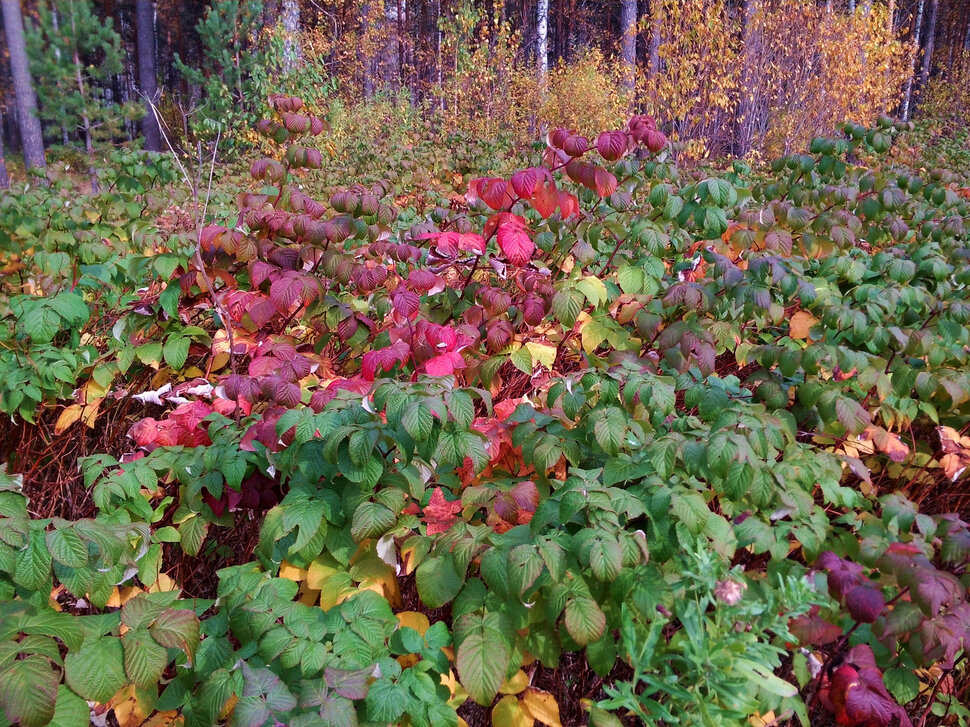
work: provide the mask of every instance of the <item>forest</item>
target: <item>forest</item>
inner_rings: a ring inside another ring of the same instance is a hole
[[[553,727],[714,726],[970,727],[970,2],[947,0],[0,0],[0,666],[0,727],[282,727]]]

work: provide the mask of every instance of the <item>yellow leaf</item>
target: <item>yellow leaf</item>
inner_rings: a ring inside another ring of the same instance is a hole
[[[164,573],[159,573],[155,583],[149,588],[149,592],[166,592],[176,590],[177,586],[176,582],[171,577]]]
[[[411,628],[417,632],[423,637],[430,626],[429,618],[420,612],[412,611],[403,611],[396,614],[400,627],[407,627]]]
[[[559,706],[554,696],[550,693],[530,686],[526,688],[522,696],[522,704],[532,717],[548,727],[561,727]]]
[[[777,723],[777,719],[773,711],[770,711],[764,715],[758,714],[752,715],[748,720],[752,727],[769,727]]]
[[[153,711],[153,707],[146,698],[147,694],[133,685],[129,685],[113,697],[110,703],[120,727],[137,727],[142,724]]]
[[[529,684],[529,676],[520,668],[515,675],[499,687],[499,693],[509,695],[518,694],[524,690]]]
[[[529,350],[533,361],[537,361],[550,370],[552,369],[555,361],[557,350],[555,346],[547,344],[529,341],[525,343],[525,347]]]
[[[299,583],[303,582],[307,577],[308,572],[306,569],[298,568],[285,561],[280,565],[279,577],[284,578]]]
[[[819,321],[810,313],[803,310],[799,310],[793,314],[789,322],[790,328],[789,336],[793,339],[803,340],[809,338],[809,330]]]
[[[306,583],[309,589],[320,591],[322,588],[323,583],[341,569],[337,561],[331,556],[327,554],[323,554],[313,561],[309,567],[306,579]]]
[[[65,431],[80,418],[82,411],[81,406],[77,404],[72,404],[63,410],[56,421],[54,431],[57,436]]]
[[[500,700],[495,706],[492,711],[492,723],[493,727],[533,727],[534,723],[534,719],[530,713],[526,710],[515,696],[511,695],[507,695]]]

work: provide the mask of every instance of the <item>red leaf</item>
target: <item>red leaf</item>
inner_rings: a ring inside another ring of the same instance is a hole
[[[838,626],[827,621],[818,615],[817,605],[809,614],[792,619],[789,625],[790,632],[799,639],[799,643],[804,645],[808,644],[818,646],[833,642],[842,635],[842,629]]]
[[[285,274],[272,283],[270,289],[270,299],[280,313],[284,313],[288,312],[296,301],[300,299],[305,285],[298,275],[283,273]]]
[[[655,130],[647,130],[645,137],[645,141],[647,146],[650,151],[655,153],[660,151],[667,145],[667,138],[662,132]]]
[[[531,326],[538,326],[543,320],[546,314],[546,304],[544,299],[537,295],[533,294],[528,294],[524,300],[522,305],[523,317],[526,323]]]
[[[413,286],[416,291],[424,293],[429,291],[441,282],[439,277],[429,270],[414,269],[409,273],[408,282]]]
[[[497,234],[497,239],[499,247],[511,264],[520,267],[526,265],[530,260],[535,249],[535,245],[529,236],[526,228],[523,223],[518,223],[514,220],[510,220],[499,226]]]
[[[547,172],[545,176],[541,177],[530,199],[530,201],[535,210],[545,219],[552,215],[556,210],[559,204],[559,193],[552,175]]]
[[[613,175],[606,170],[600,167],[596,167],[594,171],[594,187],[592,188],[599,196],[604,197],[612,195],[615,191],[617,187],[617,181],[614,175]]]
[[[386,371],[390,370],[398,363],[405,365],[410,355],[410,347],[403,341],[398,341],[387,347],[366,352],[362,358],[361,376],[368,381],[373,381],[379,370]]]
[[[574,134],[566,138],[562,147],[566,154],[573,158],[581,156],[587,152],[589,148],[589,140],[584,136]]]
[[[480,255],[484,254],[486,247],[485,241],[483,237],[475,233],[462,233],[458,235],[457,245],[460,250],[476,255]]]
[[[597,150],[602,157],[608,161],[616,161],[622,157],[628,150],[628,141],[629,137],[623,132],[619,131],[602,132],[598,137],[596,143]]]
[[[871,648],[865,644],[851,648],[842,664],[833,672],[828,689],[828,697],[835,711],[837,721],[840,725],[863,727],[887,727],[897,718],[900,725],[912,725],[906,713],[889,694],[884,685],[881,671],[876,667]]]
[[[564,220],[574,215],[579,215],[579,205],[577,197],[570,193],[560,190],[558,193],[558,199],[561,217]]]
[[[505,180],[497,178],[480,178],[472,180],[466,198],[470,203],[480,199],[487,205],[495,210],[508,209],[514,203],[515,199],[509,185]]]
[[[961,600],[965,590],[960,582],[951,574],[931,568],[921,568],[907,575],[905,581],[907,585],[911,585],[911,593],[912,599],[928,617],[932,618],[938,615],[941,607],[945,604],[952,604]]]
[[[416,293],[407,290],[402,287],[397,289],[392,296],[392,304],[396,312],[407,319],[412,320],[417,316],[420,308],[420,299]]]
[[[433,490],[428,506],[423,509],[422,519],[426,522],[426,534],[431,535],[446,532],[458,520],[457,515],[462,511],[462,505],[460,500],[449,501],[445,499],[442,488],[438,487]]]
[[[428,360],[425,364],[425,372],[432,376],[447,376],[453,374],[456,369],[460,369],[465,367],[465,362],[460,353],[452,351],[434,357]]]
[[[871,585],[863,583],[852,587],[845,595],[845,606],[854,620],[863,623],[873,623],[885,607],[885,600],[881,591],[877,588]]]
[[[524,199],[531,198],[539,181],[540,172],[546,170],[534,167],[518,171],[513,174],[510,181],[513,189],[518,196]]]
[[[816,562],[814,567],[828,570],[828,585],[829,589],[835,597],[841,599],[847,591],[862,580],[863,569],[861,565],[840,558],[830,551],[823,552]]]

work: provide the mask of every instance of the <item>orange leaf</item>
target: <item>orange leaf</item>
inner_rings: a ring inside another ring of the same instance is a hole
[[[521,698],[522,704],[532,717],[548,727],[561,727],[559,706],[554,696],[550,693],[530,686],[526,688]]]
[[[791,318],[789,322],[790,326],[789,336],[793,339],[802,340],[808,339],[810,329],[819,321],[810,313],[803,310],[798,310]]]
[[[56,421],[54,430],[56,435],[59,435],[65,431],[81,417],[82,409],[79,404],[72,404],[63,410]]]

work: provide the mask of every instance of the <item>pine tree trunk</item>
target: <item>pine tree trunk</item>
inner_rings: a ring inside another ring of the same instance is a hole
[[[158,99],[154,18],[154,0],[135,0],[136,15],[138,67],[140,92],[144,99],[146,113],[142,121],[142,129],[145,139],[145,150],[156,152],[162,151],[162,139],[157,117],[153,108]]]
[[[537,4],[536,27],[536,62],[537,76],[541,84],[545,83],[548,73],[548,32],[549,0],[538,0]]]
[[[371,20],[370,15],[370,2],[362,2],[360,9],[360,33],[356,51],[357,61],[362,73],[362,91],[365,100],[369,100],[373,94],[373,82],[370,65],[371,60],[368,51],[365,47],[368,43],[369,28]]]
[[[925,0],[919,0],[913,33],[917,47],[912,60],[909,77],[907,81],[902,105],[901,116],[904,121],[909,121],[912,100],[912,96],[914,81],[916,59],[919,51],[925,3]]]
[[[636,36],[638,15],[637,0],[621,0],[621,59],[623,67],[623,86],[631,96],[631,104],[636,81]]]
[[[924,92],[932,67],[939,4],[939,0],[931,0],[930,9],[927,25],[927,29],[925,49],[922,61],[919,91],[921,95]]]
[[[649,53],[649,78],[654,79],[659,71],[660,60],[661,30],[661,15],[660,0],[650,0],[650,21],[651,29]]]
[[[16,98],[17,114],[26,167],[45,169],[46,165],[41,125],[37,114],[37,102],[29,67],[24,36],[23,21],[19,0],[0,0],[8,51]]]
[[[3,120],[2,111],[0,111],[0,189],[5,190],[9,188],[9,178],[5,162],[3,139]]]
[[[283,71],[289,73],[295,70],[301,57],[300,34],[300,6],[298,0],[282,0],[281,22],[284,30]]]

